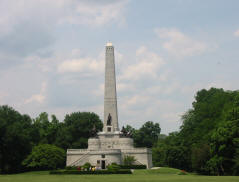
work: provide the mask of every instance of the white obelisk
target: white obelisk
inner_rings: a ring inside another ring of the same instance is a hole
[[[119,131],[118,121],[117,102],[116,83],[115,69],[114,52],[114,48],[112,44],[113,43],[107,43],[105,51],[105,81],[104,100],[104,126],[103,131],[107,133],[111,133],[114,132]]]

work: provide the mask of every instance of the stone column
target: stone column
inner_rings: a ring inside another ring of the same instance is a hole
[[[114,48],[112,44],[113,43],[107,43],[105,53],[105,81],[104,100],[104,126],[103,131],[106,132],[112,132],[119,131],[118,121],[117,102],[116,84],[115,69],[114,52]]]

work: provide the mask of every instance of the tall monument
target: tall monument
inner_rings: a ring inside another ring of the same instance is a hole
[[[117,102],[116,83],[115,69],[114,50],[112,43],[107,43],[105,51],[105,81],[104,100],[104,126],[103,131],[106,132],[112,132],[119,131],[118,121]]]
[[[124,158],[127,156],[134,156],[136,160],[134,164],[141,165],[146,165],[148,169],[152,167],[152,153],[151,149],[147,148],[135,148],[133,144],[133,139],[128,136],[123,132],[119,132],[118,119],[117,103],[116,82],[115,69],[114,48],[112,43],[107,43],[105,50],[105,80],[104,103],[104,116],[103,131],[96,134],[97,135],[88,139],[88,149],[67,149],[67,157],[66,166],[81,166],[88,161],[92,165],[100,167],[103,169],[108,165],[112,163],[123,164]]]

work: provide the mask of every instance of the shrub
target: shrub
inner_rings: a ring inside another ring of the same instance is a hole
[[[119,165],[121,169],[145,169],[148,167],[145,165]]]
[[[53,170],[48,173],[51,174],[55,174],[59,175],[72,174],[82,175],[89,174],[95,175],[102,174],[132,174],[131,170],[127,169],[121,169],[117,171],[103,170],[90,171],[86,171],[70,170]]]
[[[92,165],[88,162],[86,162],[82,167],[82,168],[87,170],[88,172],[89,170],[91,166]]]
[[[134,156],[132,156],[126,155],[123,160],[124,165],[133,165],[136,160]]]
[[[110,171],[116,171],[120,170],[121,167],[117,164],[115,163],[110,164],[112,165],[107,166],[107,169]]]
[[[27,166],[27,167],[39,170],[55,169],[63,167],[65,164],[65,151],[62,149],[53,145],[45,144],[40,144],[42,145],[35,146],[32,151],[30,155],[28,155],[26,159],[23,161],[23,165]]]
[[[78,168],[78,166],[66,166],[65,169],[68,170],[77,170]]]
[[[182,170],[176,174],[180,175],[187,175],[187,172],[183,170]]]

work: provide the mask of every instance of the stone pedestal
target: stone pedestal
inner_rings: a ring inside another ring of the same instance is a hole
[[[134,148],[133,143],[133,139],[128,137],[123,137],[119,132],[111,133],[99,132],[97,138],[90,138],[88,141],[88,149],[67,149],[67,166],[80,166],[89,161],[93,165],[98,166],[96,165],[101,165],[102,161],[104,161],[106,166],[112,163],[123,164],[123,160],[125,156],[134,156],[136,160],[135,164],[142,165],[146,165],[148,169],[152,167],[152,151],[147,148]]]

